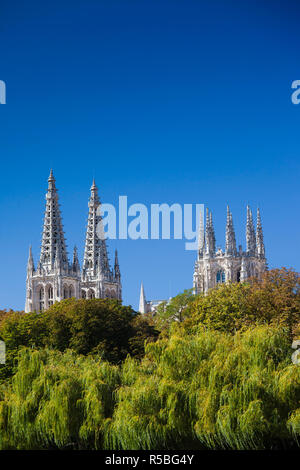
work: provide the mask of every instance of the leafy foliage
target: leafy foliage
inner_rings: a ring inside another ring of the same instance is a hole
[[[160,303],[156,310],[154,317],[154,322],[161,331],[167,330],[170,326],[173,321],[180,322],[180,323],[190,316],[191,309],[191,305],[194,301],[195,298],[191,288],[178,295],[174,297],[168,302],[164,301],[165,302]]]
[[[21,449],[65,448],[88,449],[110,448],[115,449],[208,449],[252,449],[297,447],[300,434],[299,406],[300,386],[300,367],[292,364],[288,329],[277,326],[256,326],[234,335],[208,330],[199,331],[194,335],[186,334],[180,325],[174,324],[169,337],[147,344],[145,356],[141,362],[129,356],[121,366],[112,365],[99,358],[79,355],[70,351],[63,352],[25,349],[21,351],[18,368],[11,385],[2,386],[0,394],[0,444],[2,449],[16,448]]]
[[[56,304],[43,314],[29,314],[0,312],[0,337],[6,341],[8,364],[0,369],[0,449],[54,449],[233,449],[298,448],[300,440],[300,366],[291,362],[291,339],[300,335],[300,276],[292,270],[282,269],[267,272],[261,280],[252,279],[245,283],[226,283],[212,290],[206,295],[192,296],[191,292],[186,291],[159,308],[156,317],[136,314],[130,307],[123,307],[118,301],[105,299],[81,300],[70,299]],[[157,340],[159,328],[162,332]]]
[[[70,448],[100,448],[107,420],[111,417],[114,406],[113,392],[119,384],[119,372],[118,367],[93,358],[80,356],[70,350],[63,354],[57,351],[31,351],[23,348],[20,355],[17,373],[13,377],[11,387],[2,393],[4,400],[0,402],[0,448],[5,449],[13,448],[18,449]]]
[[[121,361],[125,358],[129,351],[128,342],[133,333],[133,329],[131,323],[135,314],[131,308],[132,307],[122,306],[120,302],[116,300],[104,299],[81,300],[69,299],[65,301],[56,303],[50,307],[44,316],[49,329],[49,336],[46,345],[52,348],[58,349],[62,351],[69,348],[80,354],[90,354],[101,353],[102,357],[112,362],[116,363]]]
[[[252,325],[259,324],[276,324],[285,326],[289,329],[290,335],[300,333],[300,276],[292,270],[282,269],[267,270],[261,281],[255,278],[246,283],[229,283],[221,284],[216,288],[209,291],[207,295],[198,295],[190,306],[191,313],[185,324],[186,328],[197,328],[201,325],[213,329],[233,333],[238,330],[247,328]]]
[[[0,381],[10,376],[15,372],[18,351],[21,346],[40,348],[46,347],[61,351],[71,349],[80,354],[100,355],[103,359],[114,363],[118,363],[124,360],[128,354],[136,355],[141,358],[144,353],[144,343],[146,339],[155,340],[159,333],[148,320],[135,313],[130,306],[122,306],[118,300],[100,299],[84,300],[69,299],[61,302],[56,303],[45,312],[39,314],[35,313],[25,314],[20,312],[5,314],[0,321],[0,337],[6,342],[7,357],[6,366],[0,366]]]
[[[209,331],[201,331],[196,336],[182,335],[182,329],[176,327],[169,340],[165,339],[147,345],[147,354],[141,366],[133,359],[127,359],[123,369],[123,385],[117,393],[118,403],[110,427],[111,446],[127,449],[204,448],[256,449],[281,445],[296,445],[291,432],[296,436],[300,434],[299,419],[300,368],[291,363],[290,354],[291,350],[286,329],[262,326],[232,336],[224,333]]]

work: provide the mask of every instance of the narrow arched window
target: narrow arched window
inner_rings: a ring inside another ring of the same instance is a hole
[[[237,272],[237,282],[240,282],[241,276],[241,272],[239,269]]]
[[[217,273],[216,278],[216,282],[219,283],[224,283],[225,281],[225,272],[223,270],[219,270]]]
[[[49,306],[53,305],[53,287],[51,286],[49,286],[48,291],[48,304]]]
[[[39,298],[40,302],[39,303],[39,310],[42,311],[44,310],[44,289],[45,288],[41,287],[39,293]]]
[[[95,293],[93,289],[90,289],[89,293],[89,297],[90,299],[94,299],[95,297]]]
[[[44,291],[43,287],[41,287],[39,293],[39,299],[42,300],[44,299]]]
[[[83,290],[82,289],[81,294],[82,299],[86,299],[86,292],[87,291]]]
[[[68,288],[65,286],[63,290],[63,295],[64,299],[67,299],[68,297]]]
[[[50,286],[48,292],[48,296],[49,300],[53,300],[53,290],[52,286]]]

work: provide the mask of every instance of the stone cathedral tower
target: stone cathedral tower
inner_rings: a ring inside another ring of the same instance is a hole
[[[94,181],[93,181],[89,203],[89,209],[83,265],[81,280],[81,298],[116,298],[121,300],[121,292],[120,273],[117,250],[115,254],[115,260],[114,271],[110,268],[106,244],[103,234],[102,221],[99,212],[100,206],[100,202],[97,188]]]
[[[203,227],[200,223],[198,238],[199,242],[198,256],[195,265],[193,283],[195,294],[204,292],[220,283],[228,281],[237,282],[243,281],[250,277],[254,276],[259,278],[266,269],[266,265],[265,250],[263,236],[260,213],[259,208],[257,211],[257,223],[255,232],[252,213],[248,205],[247,208],[246,239],[246,251],[243,251],[241,245],[237,251],[236,245],[236,241],[232,215],[227,206],[227,214],[225,252],[221,249],[216,250],[216,243],[212,215],[207,208],[206,215],[205,233]]]
[[[116,298],[120,300],[122,295],[121,286],[121,279],[117,253],[116,252],[114,270],[110,269],[105,239],[98,238],[97,231],[98,223],[101,228],[101,216],[97,214],[100,204],[97,188],[94,181],[91,190],[91,195],[89,203],[89,211],[83,268],[81,273],[76,247],[74,247],[72,262],[69,262],[58,199],[58,195],[52,170],[48,179],[48,190],[46,194],[46,204],[40,258],[36,270],[30,246],[27,268],[25,312],[42,311],[51,306],[54,302],[73,297],[78,298]]]

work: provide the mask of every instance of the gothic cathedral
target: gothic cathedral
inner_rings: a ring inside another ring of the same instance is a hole
[[[211,288],[215,287],[218,283],[222,283],[228,281],[237,282],[244,281],[251,276],[260,278],[262,273],[266,270],[266,265],[265,250],[263,236],[260,213],[259,208],[257,211],[257,223],[255,232],[252,213],[248,205],[247,210],[246,237],[246,252],[243,251],[241,245],[237,251],[236,245],[236,241],[232,215],[228,206],[227,210],[226,239],[226,245],[224,253],[220,248],[216,251],[215,242],[215,236],[212,218],[212,214],[206,209],[206,225],[204,234],[203,223],[199,228],[199,247],[197,260],[195,265],[193,281],[194,293],[197,294],[202,292],[206,293]]]
[[[58,199],[58,195],[52,170],[48,179],[48,190],[46,194],[46,204],[40,257],[36,270],[35,268],[32,253],[30,248],[27,268],[25,312],[41,311],[45,310],[55,302],[71,297],[88,299],[95,298],[115,298],[121,300],[122,295],[121,280],[117,251],[115,255],[114,269],[110,268],[106,242],[104,237],[98,237],[98,231],[101,227],[100,202],[97,189],[94,180],[91,189],[91,195],[88,203],[89,208],[83,265],[80,270],[76,246],[74,247],[73,260],[69,262]]]

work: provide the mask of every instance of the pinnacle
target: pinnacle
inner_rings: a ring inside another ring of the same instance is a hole
[[[51,181],[55,180],[53,175],[53,171],[51,167],[50,174],[48,180],[48,181],[52,180]]]

